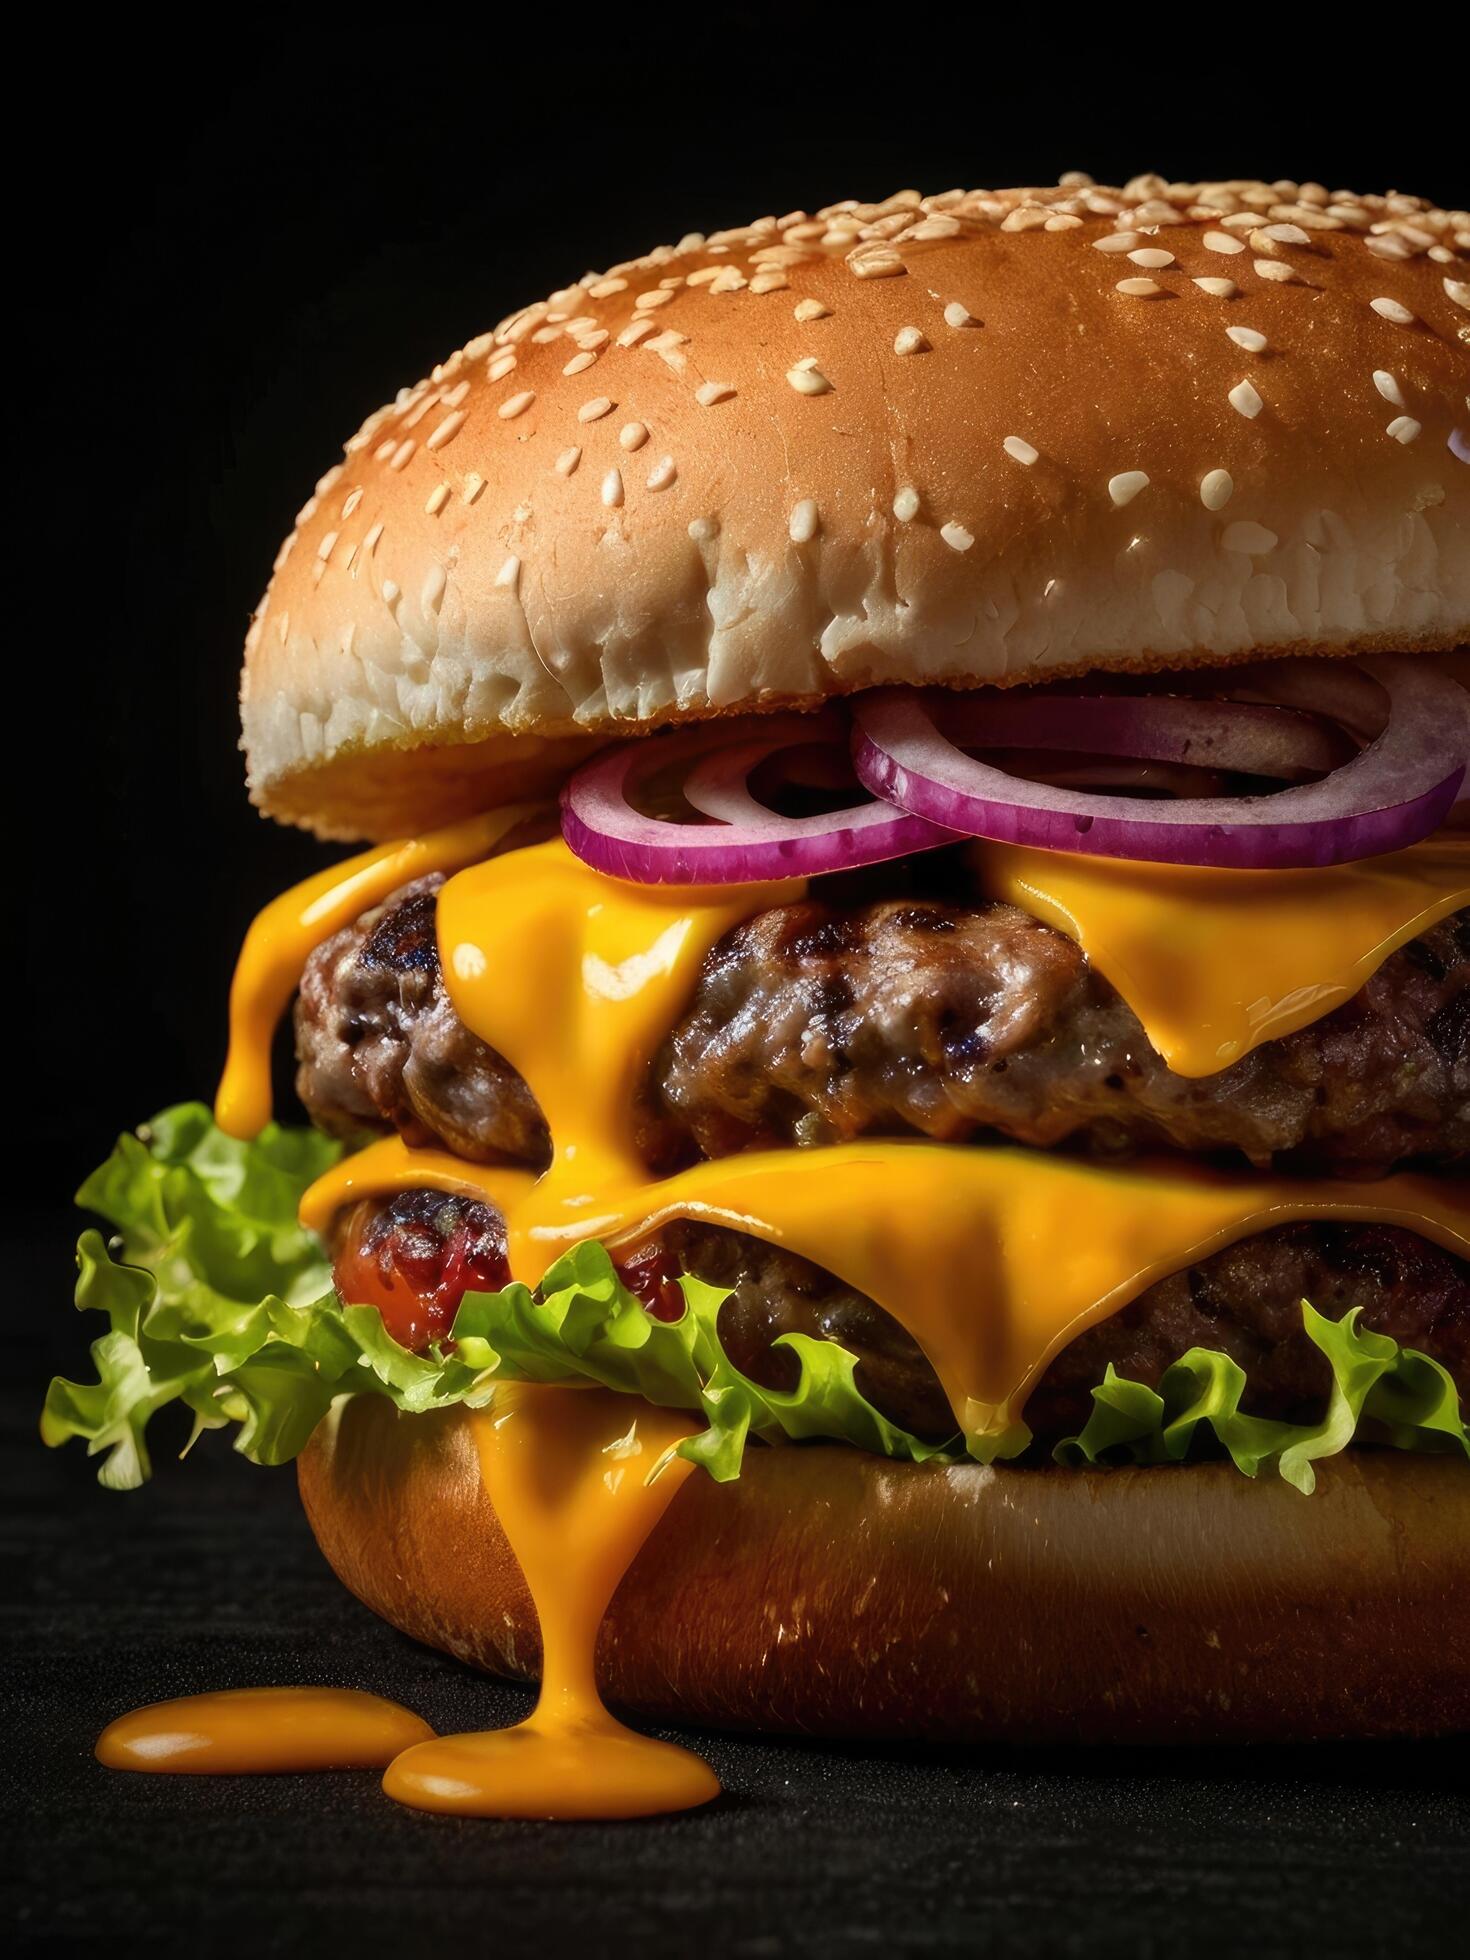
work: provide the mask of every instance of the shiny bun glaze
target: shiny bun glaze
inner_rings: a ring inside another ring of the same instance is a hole
[[[331,836],[402,834],[551,786],[600,740],[677,720],[802,704],[884,682],[1011,683],[1076,672],[1228,662],[1252,653],[1456,649],[1470,637],[1470,217],[1403,196],[1361,197],[1306,183],[1173,184],[1145,176],[1116,191],[1071,176],[1055,187],[843,204],[680,243],[569,286],[478,337],[365,423],[304,508],[250,629],[241,705],[253,798],[269,813]]]
[[[1227,1465],[1061,1472],[902,1465],[836,1444],[749,1449],[739,1481],[724,1486],[692,1474],[620,1585],[598,1639],[599,1681],[610,1700],[656,1718],[817,1734],[1020,1741],[1276,1741],[1458,1732],[1470,1725],[1470,1479],[1455,1459],[1359,1449],[1323,1464],[1311,1499],[1273,1478],[1252,1482]],[[373,1396],[338,1406],[299,1461],[300,1486],[311,1525],[337,1575],[370,1607],[405,1632],[491,1671],[529,1680],[540,1668],[539,1634],[531,1601],[484,1490],[468,1411],[402,1416]]]

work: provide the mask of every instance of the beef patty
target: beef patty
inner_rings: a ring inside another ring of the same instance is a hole
[[[1331,1370],[1303,1328],[1300,1302],[1306,1297],[1330,1320],[1361,1307],[1362,1325],[1435,1357],[1470,1396],[1470,1264],[1402,1229],[1368,1224],[1311,1223],[1285,1226],[1240,1242],[1152,1285],[1123,1311],[1083,1333],[1056,1356],[1026,1403],[1025,1418],[1041,1444],[1081,1429],[1109,1362],[1121,1375],[1154,1387],[1169,1364],[1194,1346],[1223,1350],[1246,1370],[1248,1413],[1285,1420],[1311,1420],[1323,1409]],[[654,1315],[674,1319],[684,1308],[674,1279],[687,1272],[730,1291],[718,1317],[721,1340],[735,1367],[767,1388],[792,1389],[800,1369],[794,1353],[773,1344],[788,1332],[834,1340],[857,1357],[857,1385],[880,1412],[916,1435],[940,1442],[954,1433],[954,1420],[940,1384],[918,1344],[888,1313],[828,1272],[780,1248],[723,1227],[676,1219],[646,1243],[616,1255],[624,1279]],[[365,1201],[342,1222],[336,1280],[345,1298],[378,1305],[393,1332],[412,1346],[447,1336],[459,1298],[468,1287],[493,1288],[506,1282],[503,1221],[479,1201],[411,1191],[389,1201]]]
[[[1410,1161],[1448,1168],[1470,1160],[1470,911],[1447,919],[1391,956],[1348,1004],[1205,1079],[1177,1076],[1154,1050],[1136,1016],[1067,936],[1007,904],[906,897],[838,906],[815,898],[765,911],[725,935],[705,961],[690,1006],[653,1061],[640,1114],[644,1154],[657,1172],[751,1147],[831,1143],[880,1133],[961,1142],[989,1132],[1041,1147],[1067,1143],[1101,1153],[1163,1148],[1240,1155],[1257,1165],[1374,1175]],[[299,1094],[315,1120],[335,1135],[396,1128],[413,1144],[438,1140],[467,1159],[548,1162],[548,1129],[522,1077],[459,1021],[442,981],[434,927],[438,876],[409,885],[316,950],[306,966],[296,1011]]]

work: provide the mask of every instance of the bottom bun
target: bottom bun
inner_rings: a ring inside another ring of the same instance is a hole
[[[737,1483],[690,1476],[619,1587],[599,1636],[599,1678],[610,1700],[650,1716],[713,1725],[843,1736],[1056,1742],[1239,1741],[1438,1734],[1470,1728],[1470,1469],[1453,1459],[1361,1450],[1323,1464],[1311,1499],[1275,1479],[1254,1484],[1225,1464],[1095,1472],[898,1464],[835,1444],[749,1450]],[[404,1632],[496,1674],[531,1680],[540,1668],[539,1630],[529,1596],[482,1486],[469,1417],[460,1409],[407,1417],[373,1396],[340,1404],[299,1462],[300,1488],[314,1533],[337,1574],[362,1601]]]

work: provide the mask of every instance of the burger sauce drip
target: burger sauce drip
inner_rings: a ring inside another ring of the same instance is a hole
[[[612,1717],[597,1691],[594,1662],[597,1634],[616,1587],[693,1466],[670,1452],[700,1425],[685,1413],[655,1408],[605,1390],[509,1384],[473,1419],[485,1490],[527,1583],[540,1621],[543,1650],[541,1693],[532,1715],[514,1728],[421,1741],[391,1762],[382,1784],[389,1797],[414,1808],[461,1815],[554,1819],[632,1817],[689,1809],[713,1799],[721,1787],[706,1763],[682,1748],[641,1736]]]
[[[241,1774],[381,1767],[434,1734],[428,1723],[394,1702],[360,1691],[301,1687],[239,1689],[176,1699],[142,1707],[118,1718],[105,1729],[95,1745],[96,1759],[108,1768],[153,1773]]]

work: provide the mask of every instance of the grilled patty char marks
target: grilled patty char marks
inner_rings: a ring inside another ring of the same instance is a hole
[[[1302,1327],[1302,1298],[1333,1321],[1359,1306],[1363,1325],[1438,1359],[1470,1396],[1470,1264],[1405,1230],[1370,1224],[1309,1223],[1282,1227],[1244,1240],[1152,1285],[1120,1313],[1083,1333],[1055,1358],[1026,1403],[1025,1419],[1043,1445],[1082,1428],[1109,1362],[1125,1377],[1154,1387],[1169,1364],[1195,1346],[1225,1351],[1246,1371],[1246,1412],[1286,1420],[1314,1420],[1326,1402],[1331,1370]],[[787,1332],[834,1340],[857,1357],[857,1386],[885,1416],[916,1435],[939,1442],[954,1434],[954,1420],[936,1375],[915,1340],[883,1309],[821,1268],[781,1248],[719,1226],[676,1219],[643,1245],[617,1252],[617,1263],[631,1289],[659,1318],[676,1318],[684,1303],[673,1280],[687,1272],[730,1291],[718,1318],[721,1341],[735,1366],[765,1387],[790,1390],[799,1379],[797,1358],[773,1343]],[[429,1303],[422,1312],[404,1313],[404,1327],[428,1318],[442,1337],[465,1286],[493,1281],[463,1266],[466,1237],[488,1268],[501,1245],[497,1216],[484,1204],[441,1194],[410,1193],[389,1201],[363,1203],[344,1219],[338,1258],[373,1254],[376,1276],[394,1277]],[[350,1288],[353,1268],[339,1265],[339,1279]]]
[[[879,1132],[961,1143],[988,1129],[1039,1147],[1069,1142],[1102,1153],[1170,1147],[1192,1152],[1236,1151],[1252,1162],[1376,1174],[1412,1158],[1449,1164],[1470,1156],[1470,912],[1441,923],[1385,962],[1355,998],[1331,1015],[1259,1048],[1226,1070],[1197,1080],[1174,1074],[1153,1048],[1136,1016],[1069,938],[1012,906],[905,900],[837,910],[813,900],[764,912],[728,934],[708,957],[693,1004],[655,1060],[651,1094],[655,1159],[678,1161],[680,1134],[707,1157],[759,1145],[837,1142]]]
[[[1134,1014],[1067,937],[1012,906],[915,897],[836,906],[815,899],[766,911],[725,935],[706,960],[690,1008],[655,1056],[639,1118],[645,1156],[657,1172],[751,1147],[827,1143],[876,1134],[915,1134],[950,1143],[993,1132],[1040,1147],[1068,1143],[1101,1153],[1163,1148],[1236,1153],[1259,1165],[1377,1175],[1406,1160],[1451,1167],[1470,1160],[1470,912],[1457,913],[1392,955],[1344,1007],[1205,1079],[1179,1077],[1156,1054]],[[522,1077],[459,1021],[443,985],[434,930],[436,875],[411,884],[315,951],[307,965],[296,1010],[299,1094],[317,1123],[337,1135],[396,1128],[413,1144],[437,1140],[476,1162],[508,1157],[540,1167],[550,1159],[546,1126]]]

